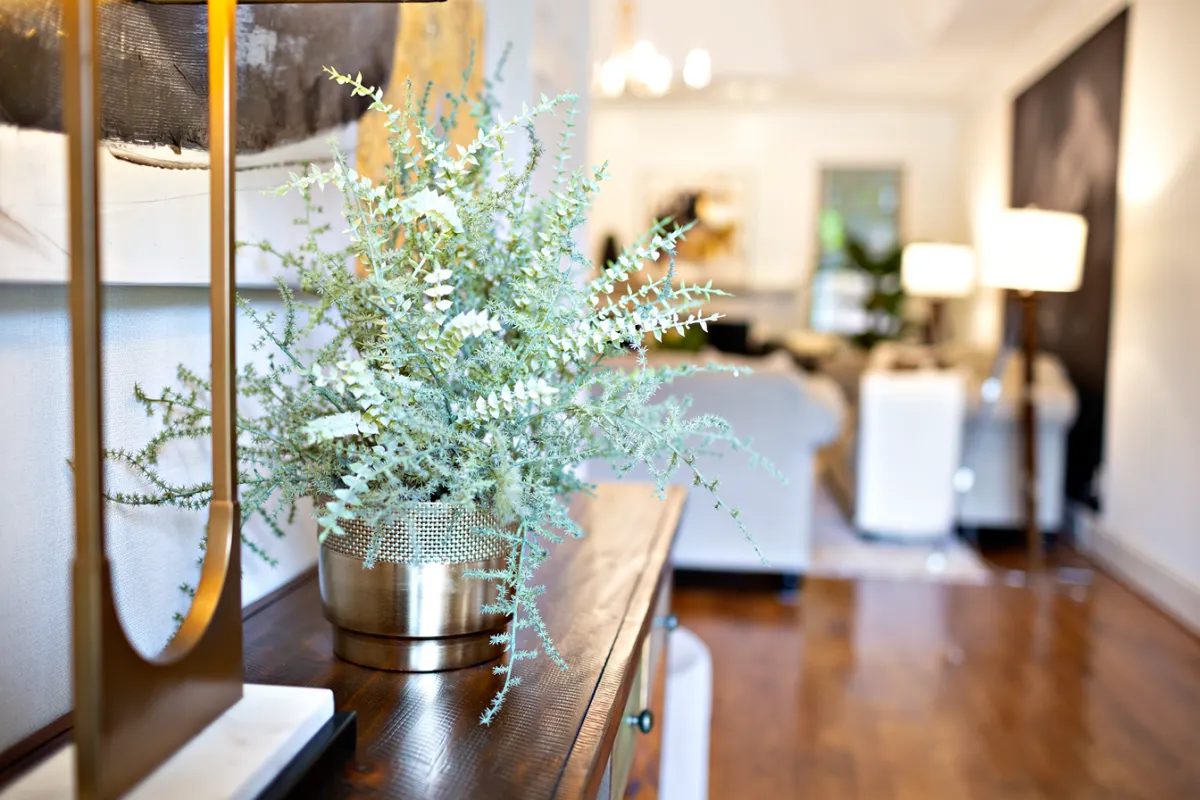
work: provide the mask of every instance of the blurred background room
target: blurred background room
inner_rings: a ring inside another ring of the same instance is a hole
[[[589,151],[612,169],[591,224],[592,253],[626,243],[651,220],[667,216],[693,225],[701,240],[679,251],[678,273],[728,289],[721,324],[664,343],[650,358],[715,360],[751,367],[753,375],[677,382],[702,411],[720,413],[755,439],[794,478],[785,488],[736,469],[722,478],[744,507],[770,565],[728,543],[698,496],[675,549],[680,619],[709,645],[714,678],[710,792],[712,797],[1188,797],[1200,778],[1173,737],[1200,729],[1197,638],[1200,625],[1199,429],[1190,410],[1198,395],[1191,221],[1200,211],[1200,101],[1188,84],[1200,7],[1186,0],[994,0],[696,3],[601,0],[592,4],[593,81]],[[1158,709],[1138,723],[1112,715],[1133,707]]]

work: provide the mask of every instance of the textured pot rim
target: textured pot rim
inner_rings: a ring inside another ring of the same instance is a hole
[[[373,526],[358,516],[340,522],[345,534],[328,534],[320,545],[334,552],[376,562],[410,564],[474,563],[506,555],[511,549],[511,543],[505,539],[476,532],[481,528],[503,529],[495,515],[483,506],[469,507],[463,504],[434,501],[417,501],[396,511],[386,522]],[[323,504],[334,499],[327,495],[314,495],[313,502]],[[449,514],[460,509],[462,514],[450,520]]]

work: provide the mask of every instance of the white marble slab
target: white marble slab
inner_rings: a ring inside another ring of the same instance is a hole
[[[311,688],[245,685],[243,699],[206,728],[187,745],[126,795],[126,800],[250,800],[262,792],[333,715],[334,703],[331,690]],[[5,800],[61,800],[75,796],[75,747],[67,746],[0,795]]]

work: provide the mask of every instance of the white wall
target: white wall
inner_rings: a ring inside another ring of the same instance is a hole
[[[573,144],[579,148],[580,160],[586,155],[587,111],[590,105],[589,96],[591,74],[590,37],[590,0],[534,0],[534,44],[530,57],[532,76],[532,93],[528,99],[532,104],[543,93],[551,97],[564,92],[574,93],[579,97],[577,121],[579,125]]]
[[[596,101],[592,111],[590,151],[592,162],[610,161],[611,179],[604,184],[592,218],[593,258],[604,235],[613,230],[624,244],[647,228],[651,211],[643,194],[647,176],[733,175],[747,187],[748,238],[745,289],[795,288],[804,282],[815,259],[815,229],[823,165],[903,167],[902,234],[906,239],[957,240],[966,233],[958,172],[959,125],[956,109],[931,105],[848,104],[790,98],[782,102],[756,101],[697,104],[685,101]]]
[[[1124,105],[1117,260],[1107,426],[1105,511],[1097,544],[1099,554],[1200,631],[1200,425],[1200,313],[1200,259],[1197,255],[1196,227],[1200,217],[1200,98],[1195,81],[1200,72],[1200,4],[1191,0],[1141,0],[1133,6]]]
[[[1194,77],[1200,73],[1200,4],[1192,0],[1138,0],[1132,4],[1124,99],[1113,317],[1106,430],[1104,514],[1092,532],[1092,546],[1098,558],[1188,624],[1200,630],[1200,454],[1200,360],[1195,353],[1200,337],[1200,267],[1195,256],[1195,227],[1200,215],[1200,110]],[[1008,203],[1012,101],[1023,89],[1101,27],[1125,4],[1116,0],[1076,0],[1056,10],[982,82],[965,124],[963,172],[973,228]],[[979,344],[995,344],[1000,337],[1001,315],[996,295],[979,296],[971,336]]]
[[[586,163],[590,104],[590,0],[486,0],[487,20],[485,46],[489,77],[494,73],[495,61],[507,46],[512,50],[504,71],[504,79],[497,92],[506,119],[518,111],[523,104],[533,106],[544,96],[554,98],[561,94],[577,95],[574,135],[570,140],[571,156],[566,168],[573,170]],[[536,133],[547,150],[532,183],[536,192],[548,191],[554,179],[553,165],[568,106],[563,105],[556,120],[544,116],[536,124]],[[524,133],[508,138],[509,153],[517,164],[525,162],[529,147]],[[582,246],[585,234],[581,231],[578,236]]]

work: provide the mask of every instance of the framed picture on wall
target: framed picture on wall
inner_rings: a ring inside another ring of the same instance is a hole
[[[675,224],[693,226],[677,251],[676,270],[684,281],[702,283],[712,279],[716,287],[744,284],[747,277],[749,232],[748,183],[743,176],[732,174],[651,173],[643,176],[641,196],[646,200],[641,216],[645,224],[669,218]]]

